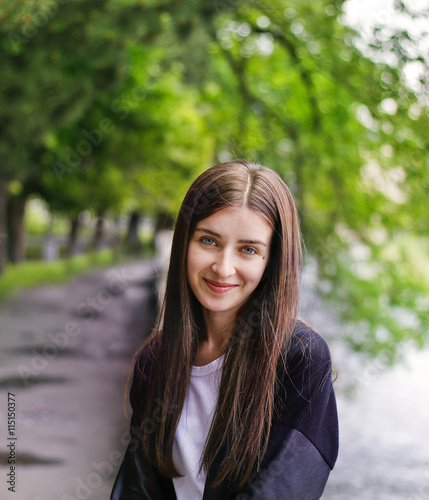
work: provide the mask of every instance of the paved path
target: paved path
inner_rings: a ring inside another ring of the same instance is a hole
[[[65,285],[46,286],[24,291],[16,297],[0,304],[0,463],[0,499],[28,500],[75,500],[79,499],[104,500],[108,498],[125,447],[128,426],[123,412],[123,393],[133,353],[148,333],[153,323],[156,300],[153,292],[155,272],[154,261],[141,261],[77,277]],[[7,462],[12,450],[8,434],[6,413],[8,393],[15,394],[18,421],[16,431],[16,453],[18,461],[16,473],[16,494],[8,491],[7,475],[10,471]]]

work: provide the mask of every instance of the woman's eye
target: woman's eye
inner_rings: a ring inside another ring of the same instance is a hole
[[[200,241],[207,245],[208,245],[212,246],[215,243],[213,239],[208,237],[204,237],[200,239]]]
[[[255,248],[254,250],[252,247],[246,247],[243,249],[243,253],[245,253],[247,255],[252,255],[256,254]]]

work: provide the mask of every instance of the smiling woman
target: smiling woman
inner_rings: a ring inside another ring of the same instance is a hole
[[[200,339],[195,365],[206,364],[219,356],[223,348],[223,342],[218,343],[219,339],[227,339],[232,332],[226,330],[225,325],[229,323],[232,325],[240,307],[244,305],[260,282],[266,267],[273,230],[271,224],[261,216],[248,208],[237,207],[224,209],[211,215],[198,223],[188,246],[187,261],[187,275],[190,288],[201,305],[207,331],[205,339]]]
[[[338,452],[338,425],[335,399],[331,379],[331,361],[328,346],[318,334],[298,318],[301,242],[298,217],[291,193],[279,175],[269,168],[244,161],[235,161],[210,168],[195,180],[185,197],[176,222],[165,294],[159,325],[136,355],[130,397],[132,409],[131,439],[113,489],[111,500],[164,499],[193,500],[277,498],[314,500],[320,498]]]

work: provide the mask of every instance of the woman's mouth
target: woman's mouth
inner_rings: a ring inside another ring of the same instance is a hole
[[[208,288],[212,291],[216,293],[225,293],[229,291],[238,286],[237,284],[231,284],[214,281],[203,278]]]

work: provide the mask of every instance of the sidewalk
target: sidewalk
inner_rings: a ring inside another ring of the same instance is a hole
[[[17,297],[0,303],[0,498],[26,500],[103,500],[108,499],[125,448],[128,426],[123,411],[123,394],[133,354],[149,332],[154,320],[156,298],[153,292],[156,275],[154,261],[140,261],[77,277],[65,285],[46,286],[23,291]],[[17,416],[16,435],[8,441],[8,393],[14,394]],[[16,445],[15,493],[7,490],[12,486],[8,461],[12,452],[11,443]]]

